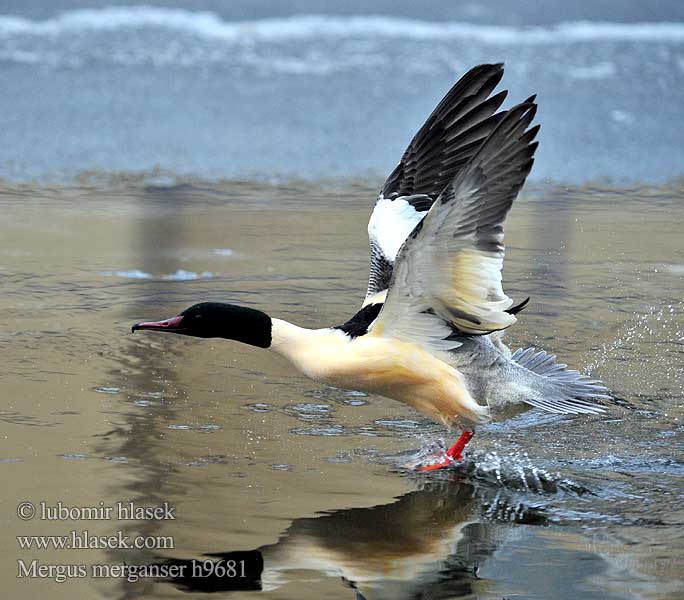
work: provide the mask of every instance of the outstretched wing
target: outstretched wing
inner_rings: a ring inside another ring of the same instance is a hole
[[[501,271],[504,257],[503,228],[505,217],[531,169],[537,144],[534,140],[540,126],[529,128],[536,111],[534,97],[510,110],[472,158],[446,187],[423,220],[413,230],[399,252],[387,297],[372,333],[418,342],[433,349],[448,349],[459,345],[448,337],[456,331],[469,334],[486,334],[508,327],[516,321],[512,301],[503,291]]]
[[[427,213],[435,200],[448,184],[471,159],[504,116],[505,112],[496,113],[507,95],[506,90],[490,97],[491,93],[503,76],[503,64],[485,64],[473,68],[453,86],[412,140],[399,163],[383,185],[368,225],[371,259],[367,298],[386,289],[389,284],[396,255],[408,235]]]

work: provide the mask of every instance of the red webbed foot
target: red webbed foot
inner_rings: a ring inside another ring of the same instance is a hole
[[[454,445],[447,450],[445,458],[438,462],[431,464],[421,466],[418,470],[423,472],[435,470],[449,466],[454,462],[463,460],[463,456],[462,453],[465,447],[472,438],[474,434],[472,431],[467,430],[463,432]]]

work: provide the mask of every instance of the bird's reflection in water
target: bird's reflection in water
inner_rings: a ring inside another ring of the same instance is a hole
[[[263,559],[263,571],[251,574],[242,589],[274,590],[297,577],[296,572],[307,570],[341,578],[343,583],[354,590],[357,600],[432,598],[453,598],[472,594],[479,566],[493,554],[510,533],[513,524],[544,524],[547,520],[538,509],[522,504],[508,493],[453,480],[426,482],[421,489],[405,494],[392,503],[373,507],[338,510],[313,517],[295,519],[275,544],[260,547],[250,555],[260,563],[259,554]],[[188,577],[166,580],[187,591],[205,592],[235,589],[236,582],[220,576]],[[241,557],[242,553],[227,552],[203,557],[219,562]],[[166,564],[189,564],[190,561],[172,559]]]

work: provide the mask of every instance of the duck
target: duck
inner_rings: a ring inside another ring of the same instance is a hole
[[[135,323],[131,328],[205,338],[224,338],[277,352],[307,378],[335,387],[376,394],[408,405],[432,420],[460,433],[458,440],[433,462],[415,467],[421,470],[441,469],[463,459],[463,450],[478,428],[509,408],[538,408],[555,414],[597,414],[605,412],[605,401],[612,399],[603,383],[557,362],[556,356],[535,348],[522,348],[512,352],[503,340],[504,331],[516,323],[529,298],[515,304],[503,291],[504,222],[533,165],[540,125],[533,124],[538,106],[534,95],[506,110],[501,108],[508,91],[493,93],[503,76],[503,64],[482,64],[473,68],[454,84],[410,142],[401,159],[382,186],[368,221],[370,263],[367,291],[359,309],[342,325],[311,329],[271,316],[256,308],[218,302],[200,302],[165,320]]]

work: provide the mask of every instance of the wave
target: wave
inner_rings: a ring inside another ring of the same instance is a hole
[[[251,21],[227,21],[212,12],[198,12],[181,9],[143,6],[72,10],[46,20],[33,20],[10,15],[0,15],[0,37],[25,36],[53,36],[123,30],[150,29],[163,29],[201,37],[237,42],[250,41],[283,41],[327,38],[336,39],[367,37],[387,39],[405,39],[421,41],[460,39],[493,44],[551,44],[608,41],[643,42],[684,42],[684,23],[647,23],[567,22],[545,27],[519,27],[482,25],[454,22],[433,22],[382,16],[354,16],[350,17],[307,15]]]
[[[159,279],[169,281],[192,281],[200,279],[210,279],[214,278],[214,274],[210,272],[197,273],[180,269],[173,273],[157,276],[139,269],[131,269],[127,270],[105,271],[101,273],[102,275],[129,279]]]

